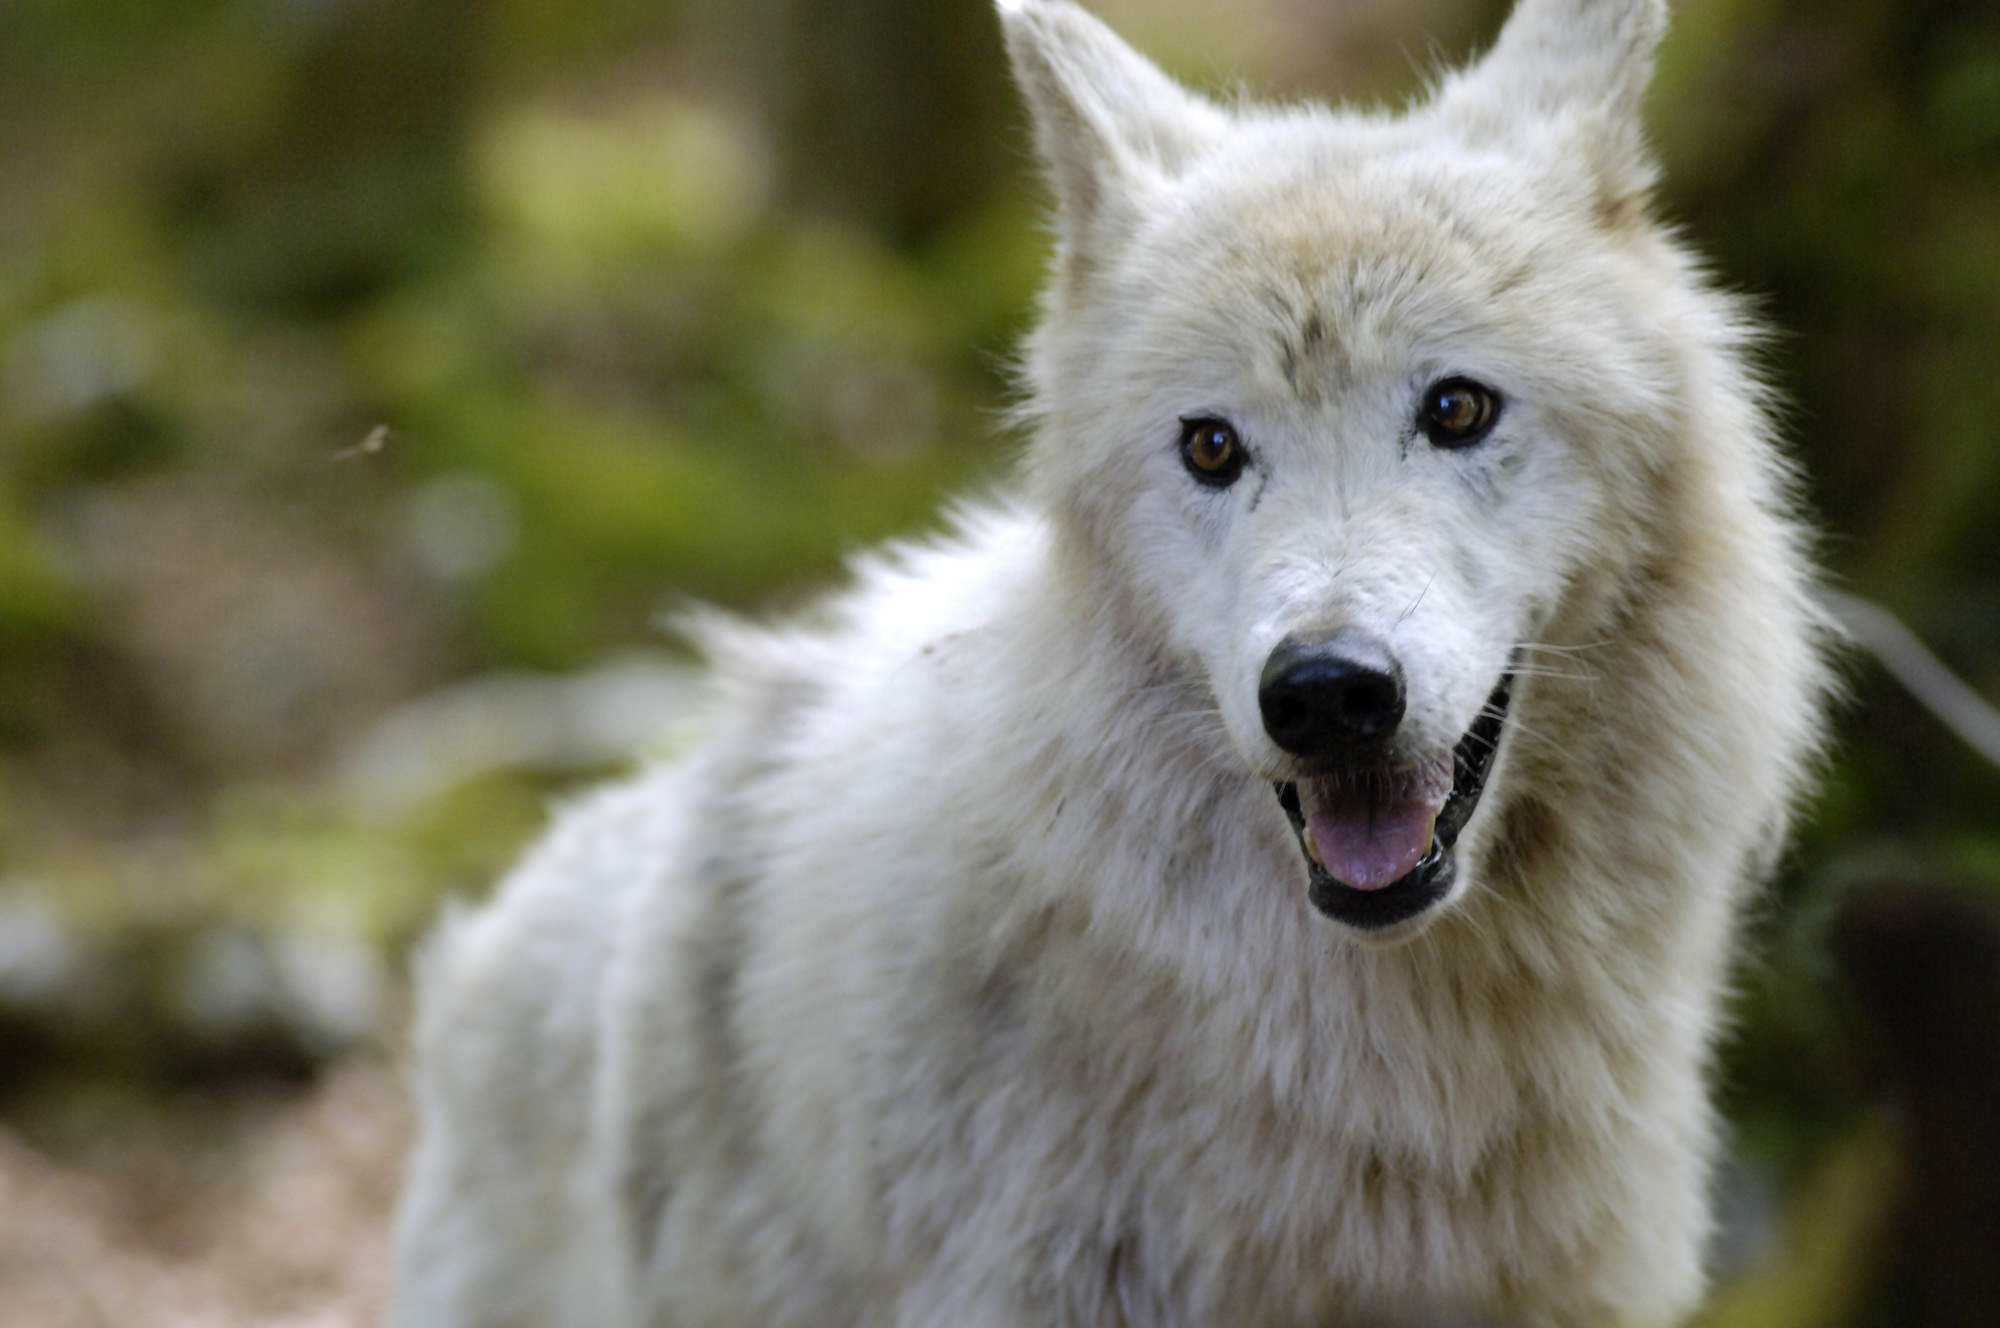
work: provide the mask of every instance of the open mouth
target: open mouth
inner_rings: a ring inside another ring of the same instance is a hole
[[[1454,844],[1476,808],[1497,750],[1511,695],[1513,673],[1504,673],[1473,724],[1449,754],[1415,770],[1352,769],[1275,784],[1276,793],[1298,837],[1308,867],[1310,903],[1325,915],[1362,930],[1379,930],[1412,918],[1448,895],[1455,875]]]

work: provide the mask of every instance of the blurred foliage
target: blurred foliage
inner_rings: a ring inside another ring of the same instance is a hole
[[[1025,141],[982,0],[428,0],[17,0],[0,6],[0,886],[110,947],[184,926],[301,927],[399,955],[444,894],[482,890],[577,772],[528,758],[480,765],[412,800],[372,800],[342,776],[357,743],[441,689],[510,670],[579,670],[619,648],[674,649],[656,621],[685,597],[764,606],[827,581],[852,549],[931,524],[944,496],[1003,474],[1007,356],[1030,314],[1045,247]],[[2000,695],[2000,446],[1987,407],[2000,349],[2000,9],[1970,0],[1685,0],[1655,88],[1654,121],[1670,179],[1662,205],[1782,329],[1769,354],[1837,576],[1896,608],[1987,696]],[[2000,777],[1861,663],[1841,749],[1765,916],[1724,1081],[1743,1154],[1786,1212],[1824,1221],[1722,1301],[1717,1324],[1833,1323],[1852,1296],[1844,1250],[1866,1224],[1886,1138],[1824,943],[1827,924],[1855,882],[1947,869],[1991,893],[2000,879]],[[1498,24],[1501,0],[1215,5],[1105,0],[1103,12],[1194,82],[1382,99],[1414,90],[1426,40],[1457,53]]]

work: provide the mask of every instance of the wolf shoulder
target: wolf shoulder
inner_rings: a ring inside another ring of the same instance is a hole
[[[657,1242],[667,1193],[727,1179],[666,1173],[665,1137],[714,1143],[744,1119],[769,1113],[728,1097],[773,1077],[793,1104],[837,1102],[846,1063],[866,1038],[859,1016],[882,985],[875,970],[920,944],[929,886],[964,870],[947,835],[911,835],[910,824],[946,820],[960,775],[979,761],[964,735],[987,718],[982,692],[1020,689],[996,650],[994,617],[1039,569],[1047,538],[1040,522],[999,505],[962,513],[948,537],[894,549],[856,566],[853,584],[774,626],[713,617],[698,626],[713,685],[679,755],[568,806],[486,904],[452,911],[419,955],[414,1085],[422,1128],[399,1221],[399,1323],[570,1321],[582,1297],[621,1296],[608,1254]],[[834,1190],[815,1200],[833,1218],[856,1212],[863,1180],[850,1113],[807,1113],[780,1133],[821,1139],[816,1155]],[[595,1321],[623,1321],[609,1303]]]
[[[815,862],[787,861],[785,841],[808,838],[796,823],[822,816],[865,835],[867,812],[920,814],[922,767],[952,764],[952,752],[911,750],[934,735],[930,726],[894,722],[972,691],[967,682],[985,671],[976,656],[1001,584],[1021,579],[1045,537],[1038,524],[1010,509],[995,507],[967,513],[949,538],[901,547],[859,566],[853,587],[822,599],[788,622],[768,627],[714,616],[699,624],[703,647],[715,657],[714,686],[680,753],[558,810],[550,827],[483,905],[452,907],[425,944],[415,965],[421,1000],[415,1047],[420,1063],[454,1065],[487,1084],[509,1072],[525,1077],[538,1115],[577,1091],[602,1009],[604,979],[641,931],[680,930],[720,885],[794,894],[804,905],[855,864],[837,853]]]

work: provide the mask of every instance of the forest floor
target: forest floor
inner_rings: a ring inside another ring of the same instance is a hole
[[[388,1223],[409,1133],[408,1111],[398,1073],[387,1055],[364,1052],[327,1068],[309,1086],[242,1085],[173,1098],[148,1106],[142,1126],[66,1145],[62,1130],[0,1123],[0,1324],[21,1328],[356,1328],[379,1321],[387,1283]]]

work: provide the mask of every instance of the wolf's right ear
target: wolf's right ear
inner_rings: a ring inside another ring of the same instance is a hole
[[[1093,17],[1066,0],[996,0],[1012,68],[1034,119],[1040,152],[1050,174],[1059,207],[1060,263],[1065,287],[1080,284],[1133,224],[1153,184],[1172,177],[1222,136],[1228,119],[1221,109],[1182,88]]]
[[[1653,70],[1654,54],[1666,26],[1667,0],[1518,0],[1495,45],[1484,59],[1442,85],[1437,98],[1438,107],[1476,137],[1504,137],[1524,120],[1539,119],[1564,126],[1569,156],[1589,173],[1598,211],[1608,220],[1627,219],[1640,213],[1656,172],[1642,125],[1642,101]]]

